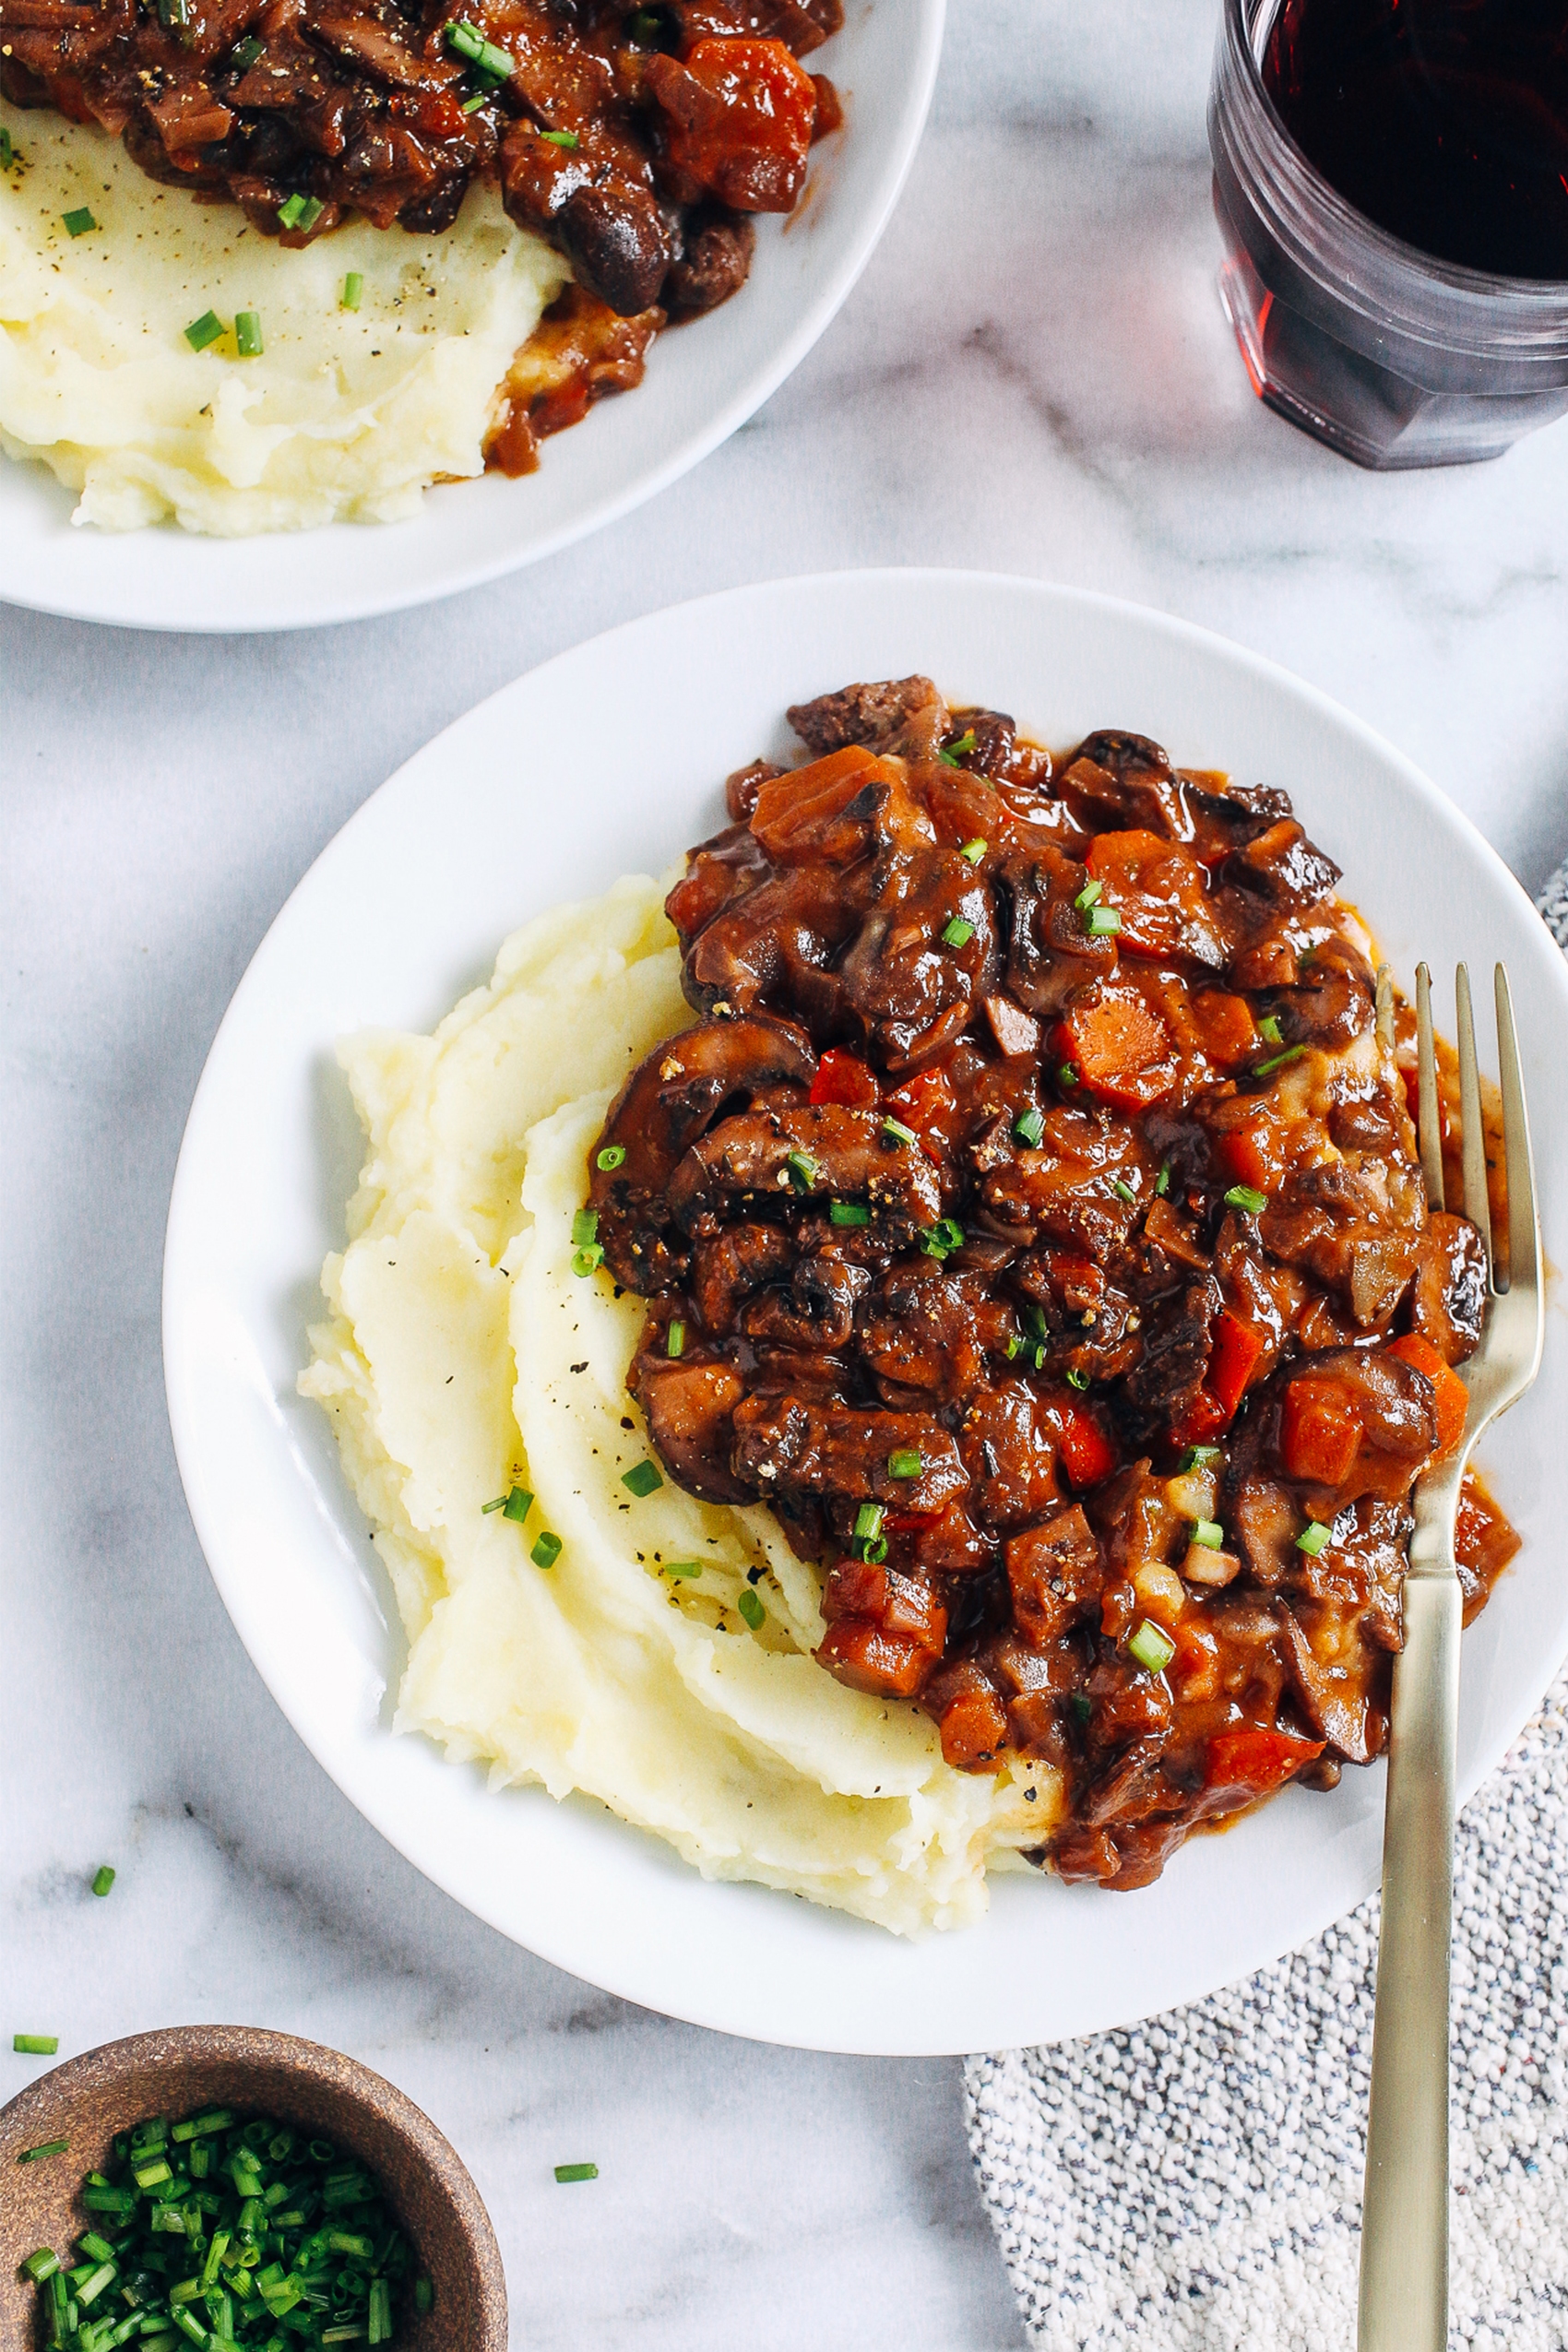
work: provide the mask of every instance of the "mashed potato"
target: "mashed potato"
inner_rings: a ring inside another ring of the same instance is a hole
[[[492,982],[462,1002],[430,1038],[373,1031],[341,1046],[370,1150],[349,1217],[350,1245],[322,1274],[331,1318],[311,1333],[315,1360],[299,1384],[331,1414],[348,1476],[375,1529],[410,1645],[397,1722],[436,1739],[454,1760],[487,1760],[496,1786],[537,1781],[558,1799],[578,1790],[669,1841],[707,1876],[758,1880],[909,1933],[971,1921],[986,1907],[985,1865],[1013,1863],[1051,1826],[1061,1792],[1045,1765],[971,1776],[944,1764],[933,1727],[918,1710],[845,1689],[810,1657],[822,1634],[817,1572],[793,1558],[766,1511],[709,1506],[666,1482],[640,1496],[623,1479],[651,1457],[645,1427],[624,1385],[644,1311],[605,1274],[574,1275],[571,1220],[587,1195],[587,1157],[620,1079],[654,1044],[689,1023],[661,884],[633,877],[596,903],[552,911],[505,943]],[[523,1524],[483,1507],[517,1486],[536,1498]],[[749,1589],[764,1610],[754,1631],[736,1606]],[[546,1531],[561,1540],[552,1566],[532,1556]]]
[[[410,517],[434,477],[478,475],[491,406],[510,362],[568,275],[559,256],[508,221],[493,189],[472,188],[451,232],[425,237],[352,223],[303,250],[288,250],[252,229],[233,205],[208,205],[148,179],[113,138],[53,114],[0,107],[18,160],[0,176],[0,445],[11,457],[38,458],[81,498],[75,519],[121,530],[172,517],[187,529],[222,536]],[[237,357],[232,323],[242,309],[258,314],[265,349],[258,358]],[[223,338],[196,352],[184,330],[210,311],[223,322]],[[340,307],[349,272],[363,278],[360,309]],[[87,210],[96,225],[73,237],[64,216]]]

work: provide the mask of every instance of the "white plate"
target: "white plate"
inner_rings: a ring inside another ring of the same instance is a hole
[[[949,2052],[1083,2036],[1204,1994],[1299,1944],[1369,1892],[1378,1874],[1382,1771],[1350,1772],[1329,1797],[1293,1790],[1224,1836],[1194,1839],[1152,1889],[1121,1896],[1031,1877],[997,1880],[987,1922],[919,1945],[757,1887],[706,1883],[662,1847],[580,1800],[558,1805],[538,1789],[487,1794],[480,1775],[386,1728],[403,1650],[388,1593],[320,1411],[294,1396],[320,1258],[340,1240],[361,1143],[332,1053],[339,1034],[372,1023],[428,1028],[488,970],[504,934],[551,902],[603,889],[623,870],[654,870],[722,822],[719,778],[785,741],[784,707],[849,680],[928,671],[953,698],[1009,709],[1030,732],[1060,747],[1103,725],[1153,734],[1182,763],[1288,787],[1309,830],[1331,852],[1408,987],[1416,959],[1509,961],[1530,1088],[1549,1255],[1568,1263],[1568,1090],[1554,1079],[1568,1023],[1568,969],[1520,888],[1471,826],[1408,761],[1327,699],[1253,655],[1159,615],[1069,590],[987,576],[899,571],[775,583],[653,615],[560,657],[483,704],[426,747],[360,810],[301,883],[259,950],[221,1026],[194,1104],[174,1184],[164,1274],[164,1353],[175,1446],[198,1535],[241,1638],[290,1720],[339,1785],[397,1847],[460,1902],[520,1942],[601,1987],[683,2018],[760,2038],[866,2053]],[[1555,1309],[1538,1386],[1488,1445],[1487,1460],[1526,1549],[1466,1644],[1459,1777],[1467,1795],[1524,1724],[1568,1645],[1568,1586],[1556,1559],[1568,1513],[1568,1450],[1549,1439],[1568,1419],[1568,1359]]]
[[[397,525],[350,525],[234,540],[198,537],[170,527],[117,534],[70,524],[75,499],[38,465],[0,461],[0,599],[49,612],[128,626],[201,632],[270,630],[340,622],[429,601],[532,563],[608,523],[672,482],[737,429],[799,363],[844,301],[885,226],[919,143],[935,77],[946,0],[848,0],[844,30],[809,61],[832,77],[845,100],[846,129],[816,149],[806,192],[793,217],[759,219],[756,260],[742,292],[715,314],[658,339],[641,388],[599,407],[583,424],[546,442],[539,472],[514,482],[498,474],[427,492],[418,517]]]

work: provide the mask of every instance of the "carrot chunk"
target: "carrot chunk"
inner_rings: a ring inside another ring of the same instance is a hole
[[[1244,1726],[1210,1736],[1206,1751],[1205,1790],[1210,1797],[1232,1793],[1239,1801],[1253,1800],[1276,1791],[1323,1752],[1324,1742],[1306,1740],[1275,1728]]]
[[[1452,1369],[1435,1347],[1413,1332],[1394,1342],[1389,1351],[1427,1376],[1433,1389],[1438,1430],[1437,1460],[1445,1457],[1460,1443],[1468,1409],[1468,1393],[1460,1376]]]
[[[1227,1421],[1234,1416],[1251,1374],[1264,1350],[1264,1337],[1255,1327],[1225,1311],[1216,1319],[1211,1356],[1204,1384],[1218,1402]]]
[[[1115,1447],[1093,1415],[1082,1406],[1069,1404],[1061,1411],[1060,1455],[1075,1486],[1085,1488],[1097,1484],[1112,1471],[1118,1459]]]
[[[917,1695],[929,1675],[935,1659],[927,1645],[905,1635],[887,1633],[866,1620],[846,1617],[830,1625],[815,1655],[817,1660],[847,1686],[871,1693],[908,1698]]]
[[[1286,1390],[1281,1416],[1280,1450],[1287,1475],[1295,1479],[1336,1488],[1348,1477],[1360,1448],[1364,1427],[1354,1399],[1340,1382],[1307,1376],[1292,1381]]]
[[[806,766],[765,781],[758,791],[750,825],[751,832],[774,859],[785,863],[824,861],[837,864],[848,863],[865,852],[870,841],[869,812],[855,814],[850,809],[866,785],[885,771],[864,747],[849,745]]]
[[[1145,1109],[1169,1091],[1176,1076],[1170,1039],[1163,1023],[1135,987],[1104,984],[1086,992],[1070,1009],[1058,1032],[1063,1055],[1075,1068],[1084,1086],[1100,1099],[1128,1109]]]
[[[1207,934],[1211,928],[1205,903],[1207,884],[1201,865],[1182,848],[1149,831],[1137,829],[1099,835],[1092,841],[1087,861],[1089,874],[1102,885],[1104,904],[1119,911],[1122,921],[1117,944],[1123,953],[1150,957],[1180,956],[1191,946],[1195,933]]]

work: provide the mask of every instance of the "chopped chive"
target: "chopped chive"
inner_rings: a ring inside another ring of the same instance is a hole
[[[98,229],[99,225],[89,208],[83,207],[64,214],[61,219],[67,233],[74,239]]]
[[[10,132],[6,126],[0,125],[0,171],[8,170],[15,160],[17,152],[14,147]]]
[[[1170,1163],[1167,1161],[1162,1164],[1156,1180],[1155,1190],[1157,1196],[1166,1197],[1169,1192],[1170,1170]]]
[[[576,151],[581,145],[578,134],[569,131],[547,131],[540,134],[544,140],[566,151]]]
[[[1081,1392],[1087,1391],[1090,1384],[1087,1375],[1080,1370],[1069,1367],[1064,1375],[1068,1384],[1075,1390]]]
[[[766,1622],[766,1610],[756,1593],[749,1585],[741,1590],[737,1603],[739,1612],[745,1622],[754,1632],[761,1630]]]
[[[103,1864],[98,1868],[90,1883],[90,1891],[96,1897],[107,1897],[115,1881],[116,1871],[111,1865]]]
[[[604,1253],[601,1245],[594,1244],[573,1251],[571,1261],[572,1270],[577,1277],[588,1277],[597,1271],[603,1260]]]
[[[1303,1043],[1297,1043],[1287,1048],[1277,1054],[1255,1065],[1253,1074],[1259,1076],[1265,1075],[1303,1055],[1307,1050]]]
[[[552,1569],[563,1550],[563,1540],[552,1532],[546,1530],[540,1534],[530,1550],[530,1560],[541,1569]]]
[[[210,309],[184,330],[184,338],[194,351],[200,351],[221,338],[225,330],[216,314]]]
[[[24,2259],[20,2266],[21,2271],[36,2284],[42,2284],[61,2268],[59,2258],[50,2248],[40,2248]]]
[[[1008,1340],[1005,1352],[1008,1360],[1013,1361],[1023,1351],[1026,1344],[1021,1334],[1014,1334]]]
[[[1093,1712],[1093,1701],[1087,1693],[1079,1691],[1067,1693],[1066,1705],[1080,1726],[1087,1725]]]
[[[493,1500],[481,1507],[481,1515],[487,1515],[500,1510],[505,1510],[508,1496],[503,1495]]]
[[[1194,1468],[1211,1467],[1222,1460],[1222,1448],[1210,1444],[1195,1444],[1186,1448],[1181,1458],[1180,1472],[1185,1473]]]
[[[235,44],[231,53],[232,64],[242,71],[246,71],[258,61],[263,53],[264,43],[254,36],[247,36]]]
[[[525,1522],[534,1502],[533,1491],[514,1485],[505,1499],[503,1508],[503,1517],[517,1524]]]
[[[871,1214],[869,1207],[862,1204],[834,1200],[830,1203],[829,1215],[831,1224],[841,1227],[864,1227],[870,1223]]]
[[[265,349],[259,315],[255,311],[246,310],[236,314],[234,330],[238,356],[245,358],[262,355]]]
[[[1080,1083],[1080,1074],[1075,1064],[1069,1061],[1059,1065],[1056,1072],[1057,1080],[1063,1086],[1069,1088],[1075,1088]]]
[[[558,2184],[566,2184],[596,2180],[600,2173],[596,2163],[587,2162],[554,2166],[554,2178]]]
[[[1224,1531],[1221,1524],[1200,1519],[1192,1524],[1191,1542],[1200,1548],[1218,1550],[1224,1548]]]
[[[862,1541],[873,1541],[881,1534],[885,1517],[885,1506],[875,1502],[866,1502],[859,1505],[853,1529],[854,1538]]]
[[[596,1165],[600,1170],[607,1172],[612,1171],[623,1165],[627,1156],[625,1147],[618,1145],[611,1145],[603,1147],[597,1155]]]
[[[1175,1655],[1176,1644],[1165,1631],[1146,1618],[1135,1627],[1127,1643],[1129,1654],[1150,1673],[1160,1673]]]
[[[414,2300],[416,2310],[422,2314],[428,2314],[434,2307],[434,2285],[428,2276],[422,2275],[416,2279],[414,2286]]]
[[[819,1179],[821,1173],[818,1164],[809,1153],[796,1148],[786,1157],[785,1168],[790,1184],[799,1194],[807,1194]]]
[[[1331,1539],[1331,1528],[1329,1525],[1315,1521],[1310,1523],[1295,1540],[1296,1547],[1311,1557],[1317,1557],[1325,1548]]]
[[[941,936],[944,943],[954,947],[962,947],[974,937],[974,925],[961,917],[954,917],[944,928]]]
[[[63,2138],[58,2140],[39,2144],[20,2152],[17,2159],[18,2163],[29,2163],[51,2157],[65,2152],[70,2144],[68,2139]],[[120,2203],[117,2192],[110,2192],[115,2194],[116,2208]],[[83,2203],[90,2204],[90,2199],[84,2196]]]
[[[84,2308],[91,2304],[102,2291],[118,2275],[117,2265],[112,2260],[90,2270],[89,2275],[80,2280],[75,2287],[76,2300]]]
[[[1096,904],[1087,910],[1087,928],[1090,936],[1107,936],[1119,933],[1122,928],[1122,914],[1115,909]]]
[[[700,1578],[705,1572],[705,1563],[695,1560],[670,1561],[665,1563],[665,1572],[668,1575],[680,1579],[690,1579]]]
[[[384,2275],[372,2280],[367,2307],[368,2341],[373,2344],[390,2342],[392,2334],[391,2285]]]
[[[1041,1110],[1037,1106],[1029,1106],[1015,1122],[1014,1134],[1028,1146],[1038,1146],[1043,1139],[1044,1119]]]
[[[363,284],[362,273],[355,271],[347,273],[344,279],[339,300],[339,308],[355,313],[360,309]]]
[[[58,2052],[59,2044],[58,2036],[34,2035],[18,2033],[14,2036],[13,2049],[16,2054],[53,2056]]]
[[[918,1144],[919,1138],[915,1132],[893,1117],[884,1117],[881,1129],[904,1145],[914,1146]]]
[[[960,847],[959,855],[973,866],[979,865],[986,853],[989,844],[983,837],[976,837]]]
[[[1224,1196],[1225,1204],[1242,1212],[1254,1215],[1261,1214],[1268,1206],[1266,1194],[1246,1184],[1238,1184],[1229,1188]]]
[[[621,1482],[636,1497],[644,1498],[661,1487],[664,1482],[660,1472],[652,1460],[645,1459],[622,1475]]]
[[[1117,1179],[1113,1185],[1113,1190],[1117,1196],[1128,1203],[1136,1204],[1137,1195],[1131,1186],[1126,1183],[1124,1180]]]
[[[900,1448],[890,1453],[887,1458],[887,1470],[890,1477],[902,1480],[915,1479],[921,1476],[924,1467],[922,1455],[916,1449]]]
[[[584,1246],[593,1244],[597,1238],[599,1219],[598,1212],[586,1207],[576,1212],[572,1220],[571,1240],[575,1245]]]
[[[942,1263],[948,1256],[963,1247],[966,1239],[964,1229],[949,1217],[939,1220],[929,1229],[923,1229],[921,1238],[924,1253]]]
[[[1267,1042],[1278,1044],[1283,1042],[1279,1021],[1277,1016],[1267,1015],[1256,1023],[1259,1035]]]
[[[493,94],[493,89],[486,88],[478,91],[461,102],[460,112],[466,116],[477,112]]]
[[[685,1322],[676,1319],[668,1325],[666,1340],[666,1353],[668,1358],[678,1359],[683,1356],[685,1343]]]
[[[885,1534],[866,1542],[862,1548],[861,1556],[868,1564],[879,1565],[886,1561],[888,1554],[888,1539]]]
[[[939,751],[938,757],[944,764],[956,768],[962,758],[974,751],[977,746],[977,737],[972,727]]]
[[[1091,878],[1075,897],[1074,903],[1076,909],[1086,913],[1098,903],[1102,894],[1102,884],[1097,879]]]
[[[296,191],[289,196],[277,211],[277,217],[285,229],[309,231],[320,218],[325,207],[320,200]]]
[[[131,2175],[140,2189],[150,2189],[172,2179],[172,2169],[166,2159],[160,2156],[139,2167],[133,2163]]]
[[[96,2232],[89,2231],[83,2234],[77,2241],[84,2255],[90,2256],[96,2263],[113,2260],[114,2249],[110,2243]]]
[[[450,49],[498,81],[509,78],[515,69],[515,60],[510,53],[490,42],[478,27],[466,20],[448,21],[445,28],[445,37]]]

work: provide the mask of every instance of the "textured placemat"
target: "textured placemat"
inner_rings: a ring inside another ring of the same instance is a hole
[[[1378,1918],[1375,1896],[1306,1947],[1241,1985],[1136,2027],[1063,2046],[971,2058],[966,2071],[971,2143],[982,2192],[1032,2340],[1044,2351],[1346,2352],[1354,2344],[1360,2215]],[[1568,2344],[1568,1676],[1460,1818],[1456,1855],[1453,2106],[1453,2342],[1512,2352],[1561,2352]],[[1568,949],[1568,863],[1537,901],[1560,944]]]

